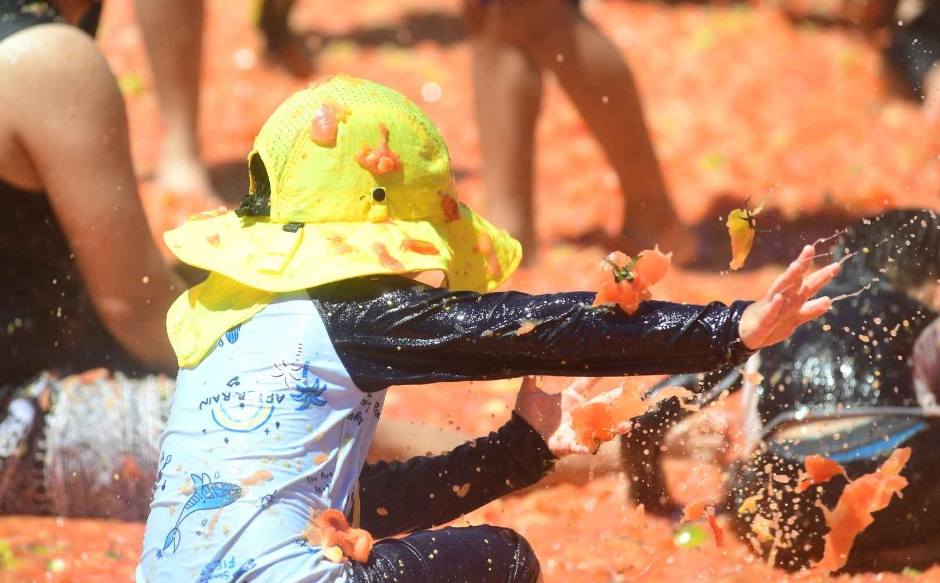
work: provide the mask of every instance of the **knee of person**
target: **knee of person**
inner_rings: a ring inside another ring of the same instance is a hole
[[[512,529],[499,527],[488,527],[493,529],[496,535],[503,538],[513,545],[514,549],[514,555],[516,566],[512,578],[507,580],[511,583],[534,583],[540,580],[541,573],[540,564],[534,550],[526,539],[521,535]]]

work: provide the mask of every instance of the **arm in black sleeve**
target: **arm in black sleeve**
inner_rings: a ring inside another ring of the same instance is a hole
[[[696,372],[742,363],[751,354],[738,339],[738,323],[747,302],[735,302],[731,307],[715,302],[705,306],[645,301],[632,316],[615,307],[592,307],[593,292],[577,292],[537,295],[509,292],[480,294],[432,288],[402,277],[374,275],[311,289],[309,293],[320,310],[338,355],[359,387],[370,392],[393,385],[518,377],[531,374],[570,376],[604,376]]]
[[[377,538],[421,530],[449,522],[498,498],[536,483],[553,469],[555,460],[541,436],[520,417],[514,413],[512,418],[496,432],[459,447],[444,455],[432,457],[416,457],[404,462],[367,464],[360,475],[361,526]]]

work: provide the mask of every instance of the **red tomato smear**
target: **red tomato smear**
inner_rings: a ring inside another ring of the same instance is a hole
[[[724,547],[724,534],[715,517],[714,510],[713,508],[709,508],[706,514],[707,521],[715,538],[716,544],[719,548]]]
[[[449,195],[443,195],[441,201],[443,210],[448,222],[452,222],[460,220],[460,211],[457,199]]]
[[[844,474],[844,470],[841,465],[823,456],[814,454],[806,457],[804,464],[806,471],[801,477],[796,487],[797,492],[803,492],[811,486],[814,485],[827,482],[837,475]]]
[[[601,262],[599,288],[593,305],[617,304],[628,314],[634,314],[642,301],[652,299],[652,295],[648,288],[661,280],[666,274],[671,262],[671,253],[665,255],[657,248],[641,252],[635,259],[620,252],[613,252]]]
[[[872,513],[884,509],[890,502],[894,494],[899,494],[909,482],[899,474],[911,456],[911,448],[902,448],[894,451],[877,471],[863,476],[848,484],[839,499],[835,508],[831,511],[820,504],[827,524],[831,529],[825,538],[824,555],[818,566],[827,571],[836,571],[845,566],[856,537],[875,521]]]
[[[440,253],[439,249],[432,243],[428,241],[413,239],[405,239],[400,243],[400,248],[402,251],[411,252],[424,255],[439,255]]]
[[[328,147],[335,146],[337,137],[339,122],[345,121],[348,113],[346,109],[330,103],[324,103],[319,108],[311,123],[310,136],[311,141],[321,146]]]
[[[692,407],[683,403],[683,398],[694,398],[694,393],[680,387],[665,387],[652,399],[642,400],[643,388],[631,382],[624,385],[621,395],[611,402],[592,402],[572,410],[572,427],[575,433],[576,442],[592,449],[600,442],[607,442],[616,435],[626,433],[630,428],[630,420],[645,413],[661,401],[674,397],[678,398],[684,407]]]
[[[333,236],[328,239],[330,247],[334,253],[339,254],[344,254],[349,252],[353,250],[353,248],[350,244],[346,243],[344,238],[340,236]]]
[[[335,509],[328,509],[314,520],[314,524],[305,531],[305,536],[310,544],[323,547],[325,549],[338,546],[343,551],[343,563],[347,558],[359,562],[367,562],[373,545],[373,538],[367,531],[350,527],[343,513]]]
[[[206,236],[206,241],[214,247],[218,247],[220,244],[220,235],[217,233]]]
[[[685,506],[683,510],[683,515],[680,521],[680,525],[686,522],[693,522],[698,520],[704,515],[706,504],[700,501],[691,503]]]
[[[356,161],[364,168],[375,174],[381,175],[390,173],[395,171],[401,169],[402,165],[399,156],[389,148],[388,142],[389,132],[387,126],[383,123],[379,123],[380,139],[379,145],[371,149],[365,145],[355,156]]]
[[[487,275],[494,279],[498,279],[502,277],[502,270],[491,238],[485,231],[481,231],[478,235],[477,242],[473,250],[476,253],[485,255],[486,269]]]
[[[398,272],[404,271],[404,265],[399,261],[390,255],[386,247],[383,243],[374,243],[372,247],[379,259],[380,264],[385,268]]]

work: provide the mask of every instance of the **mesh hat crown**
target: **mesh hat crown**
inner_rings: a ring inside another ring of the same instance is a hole
[[[250,188],[239,210],[219,215],[197,216],[164,236],[169,248],[185,263],[215,272],[251,287],[272,292],[291,291],[364,275],[439,270],[445,272],[449,288],[488,291],[500,285],[515,269],[521,259],[521,247],[504,231],[498,230],[458,201],[448,151],[439,131],[416,104],[402,95],[377,83],[345,76],[330,77],[290,96],[261,128],[249,157]]]

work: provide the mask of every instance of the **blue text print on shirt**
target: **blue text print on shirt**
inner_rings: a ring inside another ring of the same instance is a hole
[[[238,485],[225,482],[213,482],[208,474],[203,472],[202,476],[191,475],[194,484],[195,490],[186,503],[174,527],[167,536],[165,540],[164,551],[172,545],[174,553],[179,548],[181,534],[178,527],[186,517],[198,511],[222,508],[231,504],[240,497],[242,490]]]

